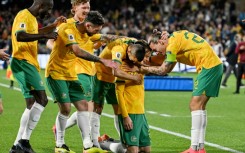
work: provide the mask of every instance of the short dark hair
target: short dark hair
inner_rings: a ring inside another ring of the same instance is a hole
[[[95,25],[99,25],[99,26],[104,24],[105,22],[104,18],[103,18],[102,14],[101,14],[97,11],[90,11],[87,15],[87,17],[86,17],[84,22],[90,22]]]
[[[137,40],[135,43],[135,44],[139,44],[143,46],[144,47],[146,52],[149,51],[151,51],[151,49],[149,45],[146,40],[140,39],[141,40]]]
[[[132,44],[132,46],[131,46],[134,51],[132,54],[134,54],[136,57],[138,61],[139,62],[140,62],[144,59],[145,53],[145,49],[143,45],[139,44]]]
[[[148,44],[154,43],[155,45],[161,37],[161,32],[156,29],[153,30],[153,35],[152,33],[148,39]]]

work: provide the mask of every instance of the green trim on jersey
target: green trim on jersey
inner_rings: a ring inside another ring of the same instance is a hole
[[[70,43],[65,46],[67,47],[75,44],[79,44],[77,43],[73,42],[75,43]]]
[[[114,61],[120,64],[122,64],[122,62],[116,59],[111,60]]]

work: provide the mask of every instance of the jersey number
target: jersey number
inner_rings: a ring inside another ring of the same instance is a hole
[[[198,43],[202,43],[206,40],[203,39],[199,40],[196,38],[202,38],[197,35],[195,33],[192,39],[192,41],[195,41],[193,42],[200,44]],[[184,35],[187,40],[189,39],[188,35],[189,33],[190,32],[185,32]],[[193,34],[192,32],[191,34]]]

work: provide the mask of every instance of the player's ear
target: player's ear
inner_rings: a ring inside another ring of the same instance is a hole
[[[129,45],[127,49],[127,53],[131,53],[131,45]]]
[[[91,26],[91,23],[87,22],[85,22],[85,27],[88,28]]]

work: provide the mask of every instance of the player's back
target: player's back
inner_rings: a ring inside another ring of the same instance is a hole
[[[166,52],[171,52],[171,53],[176,55],[176,58],[178,62],[193,66],[196,66],[198,72],[199,71],[200,71],[202,67],[206,68],[210,68],[215,66],[221,63],[220,59],[218,57],[215,53],[212,48],[208,43],[208,42],[198,35],[194,33],[190,32],[186,30],[181,30],[183,31],[177,31],[172,34],[171,35],[169,39],[169,44],[167,48]]]
[[[126,53],[128,45],[133,41],[136,41],[136,39],[132,38],[120,38],[110,43],[105,47],[100,55],[101,58],[107,59],[111,59],[116,62],[122,63],[122,59],[126,59]],[[99,63],[95,63],[97,74],[98,79],[104,81],[113,83],[114,81],[115,83],[115,78],[112,72],[112,69],[104,66],[103,64]]]

